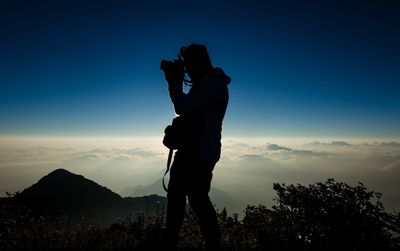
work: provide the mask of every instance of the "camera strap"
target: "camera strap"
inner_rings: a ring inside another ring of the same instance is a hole
[[[168,172],[169,172],[172,159],[173,151],[173,149],[169,149],[169,151],[167,163],[167,168],[164,174],[162,181],[164,190],[167,192],[168,192],[168,189],[166,185],[165,184],[165,177]]]

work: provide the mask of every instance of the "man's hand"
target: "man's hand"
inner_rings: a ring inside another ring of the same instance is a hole
[[[172,85],[183,85],[184,73],[183,66],[181,70],[180,67],[176,69],[165,69],[164,71],[164,75],[167,82],[169,86]]]

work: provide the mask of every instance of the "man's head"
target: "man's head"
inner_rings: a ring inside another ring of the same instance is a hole
[[[181,47],[180,54],[183,59],[186,73],[189,75],[194,84],[199,83],[203,80],[205,76],[211,72],[213,68],[210,57],[207,51],[207,47],[203,45],[199,44],[191,44],[186,47]]]

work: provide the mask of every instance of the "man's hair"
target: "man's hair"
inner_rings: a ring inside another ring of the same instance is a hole
[[[181,57],[183,57],[184,62],[190,63],[194,61],[200,61],[207,65],[212,66],[210,57],[208,53],[207,48],[205,45],[199,44],[189,44],[191,45],[185,47],[181,47],[180,52]]]

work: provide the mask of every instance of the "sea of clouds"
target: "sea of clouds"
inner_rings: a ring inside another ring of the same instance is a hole
[[[331,178],[354,185],[361,181],[368,189],[383,193],[383,202],[387,210],[400,209],[400,142],[387,140],[335,140],[252,138],[229,138],[223,140],[222,156],[214,171],[212,198],[218,208],[227,207],[228,211],[241,213],[247,204],[257,205],[262,204],[270,206],[274,203],[273,198],[275,194],[272,188],[273,183],[284,183],[289,184],[298,183],[306,185]],[[0,194],[5,197],[5,192],[21,191],[38,181],[43,176],[58,168],[63,168],[92,180],[124,196],[135,195],[142,195],[147,192],[165,195],[160,180],[165,170],[168,151],[158,138],[140,139],[127,138],[123,139],[106,138],[44,139],[2,138],[0,142]]]

